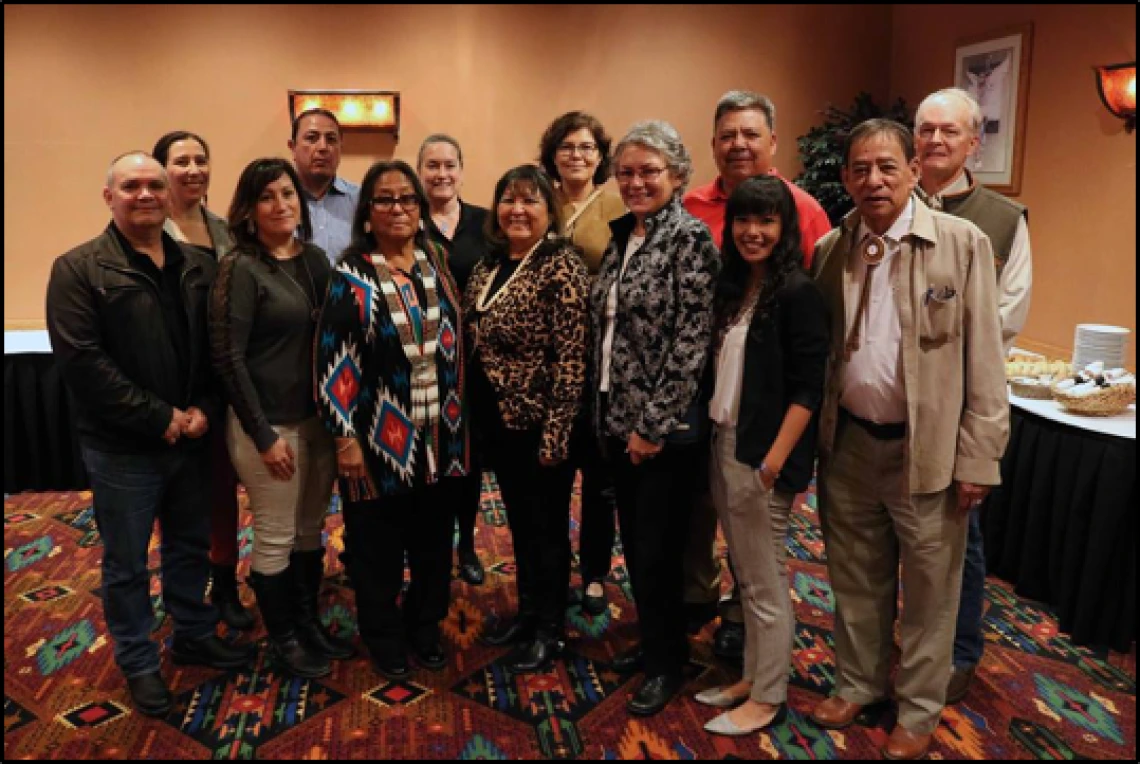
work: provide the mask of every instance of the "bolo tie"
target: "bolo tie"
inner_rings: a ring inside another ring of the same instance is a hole
[[[867,308],[867,302],[873,271],[884,259],[886,252],[886,243],[882,236],[869,234],[864,240],[860,248],[861,258],[867,266],[853,325],[845,344],[845,361],[849,361],[852,355],[860,346],[860,336]]]

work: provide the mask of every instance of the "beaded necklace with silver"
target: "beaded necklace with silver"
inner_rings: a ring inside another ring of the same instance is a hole
[[[425,254],[418,247],[414,253],[415,261],[419,268],[427,303],[423,324],[422,341],[418,343],[385,257],[378,253],[370,254],[370,260],[377,271],[380,287],[385,299],[391,319],[397,331],[404,352],[412,368],[411,381],[412,421],[416,428],[424,433],[429,482],[434,481],[437,473],[433,443],[434,427],[430,426],[439,416],[439,408],[436,358],[441,311],[434,273]]]

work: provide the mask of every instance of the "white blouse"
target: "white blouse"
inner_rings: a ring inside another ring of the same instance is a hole
[[[714,395],[709,405],[709,417],[719,425],[732,428],[737,425],[743,379],[745,347],[748,331],[754,311],[753,309],[745,312],[727,333],[717,358],[715,385]]]

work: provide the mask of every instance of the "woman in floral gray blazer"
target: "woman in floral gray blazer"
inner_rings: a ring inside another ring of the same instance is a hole
[[[619,190],[630,213],[610,223],[613,235],[590,295],[597,383],[595,417],[604,450],[614,469],[621,534],[639,617],[641,644],[614,661],[620,671],[643,665],[646,679],[627,705],[631,713],[645,716],[659,712],[680,689],[688,652],[682,590],[683,559],[694,488],[695,466],[703,459],[696,432],[705,417],[696,404],[711,333],[711,309],[719,256],[707,227],[683,208],[680,197],[691,175],[691,160],[675,129],[663,121],[636,123],[615,148],[614,161]]]

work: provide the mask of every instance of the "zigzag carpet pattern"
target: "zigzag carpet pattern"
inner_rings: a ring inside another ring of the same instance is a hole
[[[568,612],[569,651],[548,673],[515,676],[503,663],[507,648],[487,648],[476,641],[486,619],[514,613],[512,546],[497,486],[488,474],[476,543],[488,572],[481,588],[455,580],[450,614],[444,626],[449,665],[438,674],[417,667],[407,682],[389,682],[372,671],[365,656],[335,664],[333,674],[315,682],[282,677],[260,659],[250,670],[225,672],[206,668],[174,666],[168,655],[171,636],[157,577],[152,579],[156,639],[163,643],[163,672],[178,701],[166,719],[150,719],[135,712],[114,662],[98,596],[100,544],[87,493],[22,494],[5,498],[4,758],[97,759],[597,759],[876,758],[895,720],[890,707],[867,713],[842,733],[822,730],[807,717],[811,709],[830,690],[835,675],[830,630],[834,610],[812,492],[798,498],[788,545],[797,625],[790,679],[790,713],[782,725],[745,738],[714,737],[701,728],[717,711],[692,701],[692,694],[736,677],[711,655],[712,624],[694,638],[693,657],[683,694],[655,718],[637,720],[624,709],[637,681],[612,669],[612,657],[636,640],[635,613],[619,547],[607,586],[610,610],[593,619],[572,605]],[[967,699],[945,712],[930,758],[979,759],[1136,759],[1135,657],[1073,647],[1044,607],[1018,598],[1006,584],[991,578],[987,586],[986,655]],[[335,554],[342,547],[340,515],[328,519],[328,571],[322,608],[329,624],[342,633],[354,633],[352,595]],[[243,497],[242,576],[248,571],[250,528]],[[576,548],[577,507],[570,525]],[[243,599],[252,606],[253,593],[242,587]]]

